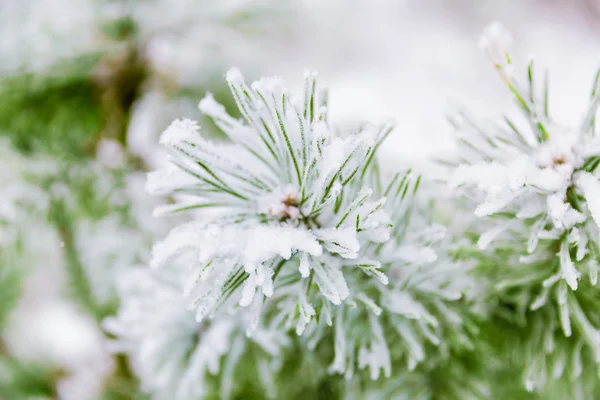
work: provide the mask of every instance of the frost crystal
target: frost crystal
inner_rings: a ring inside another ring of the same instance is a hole
[[[236,350],[236,338],[243,338],[243,328],[247,321],[228,315],[221,318],[201,323],[195,321],[192,314],[186,311],[181,293],[183,285],[182,269],[170,267],[159,271],[142,268],[132,268],[122,273],[118,289],[121,305],[117,316],[104,320],[104,328],[117,338],[109,343],[112,351],[128,354],[134,371],[141,381],[141,389],[152,394],[152,398],[157,400],[168,399],[181,400],[206,397],[208,388],[206,380],[207,375],[225,374],[224,380],[231,380],[231,367],[221,371],[222,360],[226,358],[225,365],[233,361],[244,348]],[[285,338],[273,331],[258,329],[254,336],[254,341],[264,353],[273,356],[279,354],[280,346],[285,345]]]
[[[321,103],[314,72],[306,72],[303,96],[295,97],[289,93],[280,78],[262,79],[248,86],[237,68],[227,72],[227,80],[243,119],[234,119],[209,93],[198,105],[230,139],[229,143],[215,143],[203,138],[196,122],[184,119],[174,121],[162,135],[160,142],[168,150],[170,167],[150,174],[147,186],[151,193],[175,195],[176,203],[159,209],[158,214],[197,210],[199,219],[174,229],[165,240],[154,247],[152,266],[161,267],[183,257],[188,265],[189,278],[185,293],[200,322],[225,304],[248,307],[248,312],[260,311],[265,298],[275,296],[292,276],[306,282],[308,297],[290,293],[303,310],[297,322],[299,332],[315,313],[312,309],[315,300],[323,298],[338,306],[352,294],[352,285],[347,277],[362,270],[383,280],[387,279],[379,269],[346,268],[342,273],[342,266],[353,266],[345,260],[358,260],[368,243],[388,241],[389,219],[382,209],[386,198],[372,198],[372,190],[364,184],[375,150],[391,129],[390,125],[368,125],[358,132],[339,134],[327,122],[327,110]]]
[[[347,265],[357,267],[376,278],[362,284],[360,293],[350,297],[356,304],[338,308],[335,315],[334,338],[335,357],[330,367],[330,371],[344,374],[348,380],[353,376],[355,369],[369,369],[371,379],[378,379],[382,373],[387,377],[391,374],[390,354],[401,354],[411,370],[426,359],[426,348],[431,345],[442,353],[457,348],[457,344],[445,341],[449,330],[458,338],[459,346],[469,346],[470,335],[463,325],[468,316],[460,303],[469,304],[474,281],[468,276],[469,268],[454,262],[449,256],[453,239],[442,226],[428,223],[412,197],[421,180],[410,171],[404,174],[397,174],[381,191],[388,199],[386,210],[391,217],[392,227],[390,240],[382,244],[372,243],[365,249],[363,258],[348,261]],[[328,321],[314,327],[311,340],[318,340],[328,328]],[[400,343],[401,350],[387,347],[389,342]],[[385,270],[388,275],[383,275],[380,270]]]
[[[452,168],[448,181],[450,187],[463,192],[469,203],[475,199],[474,213],[479,219],[481,234],[477,243],[480,250],[487,250],[479,258],[484,269],[495,270],[495,291],[501,294],[503,304],[509,304],[507,299],[512,298],[512,306],[537,312],[533,326],[551,332],[558,323],[566,337],[573,338],[568,351],[576,358],[580,350],[572,348],[573,343],[586,343],[597,356],[600,330],[592,325],[592,310],[583,306],[597,283],[600,232],[598,223],[600,215],[600,180],[597,170],[600,160],[600,151],[596,135],[595,118],[600,100],[597,77],[592,91],[592,95],[582,121],[572,128],[559,125],[550,117],[547,76],[543,80],[535,73],[534,60],[529,62],[526,80],[521,80],[512,72],[513,60],[508,52],[509,36],[498,23],[486,29],[482,44],[517,103],[524,117],[524,123],[506,118],[499,124],[484,124],[462,110],[453,121],[459,134],[457,158],[448,161]],[[545,360],[530,365],[525,378],[527,390],[534,390],[546,381],[545,371],[538,368]],[[538,351],[553,356],[555,378],[562,376],[561,362],[551,348]]]
[[[463,188],[472,198],[481,199],[475,210],[476,217],[487,217],[495,214],[514,215],[532,228],[528,253],[533,253],[540,238],[558,238],[569,245],[561,253],[562,275],[572,289],[576,289],[579,273],[575,273],[568,250],[584,241],[591,246],[599,240],[597,226],[590,226],[590,221],[595,221],[599,211],[596,198],[600,188],[599,178],[595,173],[600,157],[596,144],[593,121],[589,116],[594,115],[598,106],[597,94],[594,95],[583,123],[576,129],[563,128],[552,121],[548,112],[547,87],[541,96],[535,90],[533,61],[529,64],[528,84],[525,88],[522,82],[512,77],[505,80],[523,111],[530,126],[529,130],[518,129],[516,124],[506,118],[505,123],[487,130],[469,117],[460,119],[470,121],[459,126],[463,162],[452,173],[449,183],[452,188]],[[482,236],[480,243],[482,248],[486,247],[506,229],[497,226]],[[568,240],[574,231],[578,232],[577,238],[572,241]],[[495,32],[500,29],[495,25],[487,29]],[[507,55],[508,64],[513,63]],[[588,253],[584,248],[580,254]]]
[[[431,344],[439,356],[470,346],[470,334],[464,325],[470,311],[472,281],[467,276],[468,270],[449,257],[452,240],[441,226],[432,223],[412,204],[421,180],[411,170],[393,175],[386,185],[382,181],[386,175],[374,154],[392,128],[392,124],[366,125],[356,132],[339,133],[328,123],[326,107],[320,105],[315,73],[306,73],[303,96],[297,98],[289,93],[280,78],[262,79],[248,86],[239,71],[233,68],[226,77],[243,119],[235,119],[209,94],[198,105],[231,140],[220,144],[205,139],[195,121],[177,119],[164,133],[160,142],[168,151],[170,167],[150,174],[147,187],[155,195],[172,195],[174,203],[160,209],[159,214],[194,211],[195,219],[172,230],[165,239],[154,246],[151,265],[160,271],[174,264],[185,265],[186,277],[182,292],[198,323],[219,319],[231,311],[247,318],[246,333],[254,339],[255,329],[265,323],[281,332],[294,331],[311,350],[333,336],[335,353],[329,371],[351,378],[357,370],[368,369],[371,379],[390,376],[394,357],[404,360],[412,370],[425,359]],[[388,347],[389,342],[402,343],[398,350]],[[454,341],[443,340],[451,330]]]

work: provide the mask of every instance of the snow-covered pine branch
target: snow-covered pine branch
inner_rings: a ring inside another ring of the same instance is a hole
[[[533,312],[531,328],[545,320],[548,334],[553,338],[555,327],[560,326],[565,336],[570,338],[569,349],[562,352],[552,347],[537,355],[537,361],[528,360],[525,380],[528,390],[544,387],[548,375],[562,376],[567,359],[581,360],[582,342],[587,345],[596,363],[600,362],[600,333],[598,321],[593,317],[598,278],[600,187],[597,168],[600,163],[600,142],[596,133],[595,121],[600,99],[598,73],[594,81],[588,107],[584,110],[582,120],[573,126],[562,126],[553,120],[550,111],[547,73],[541,78],[536,72],[534,60],[530,60],[522,80],[510,52],[511,36],[498,22],[487,27],[480,43],[514,98],[522,114],[521,120],[504,118],[501,123],[487,123],[461,110],[451,119],[458,133],[457,155],[448,162],[452,170],[449,179],[449,187],[463,194],[473,206],[475,215],[480,219],[479,259],[486,259],[487,271],[494,270],[491,294],[502,293],[502,301],[511,298],[516,309]],[[532,338],[531,346],[537,345],[538,338]],[[570,376],[575,379],[580,373]]]
[[[204,211],[201,217],[176,228],[165,239],[154,247],[152,265],[160,268],[186,256],[190,274],[185,293],[198,321],[213,315],[220,306],[238,304],[249,309],[257,321],[265,297],[278,296],[282,277],[293,271],[305,281],[306,291],[311,293],[310,303],[322,303],[324,308],[340,305],[353,291],[344,275],[364,272],[360,267],[341,269],[348,261],[362,258],[366,244],[389,240],[389,218],[383,210],[385,197],[372,198],[372,189],[365,185],[365,178],[377,147],[392,129],[391,125],[368,125],[358,132],[337,134],[327,121],[327,110],[317,89],[315,72],[306,73],[303,94],[298,98],[288,92],[279,78],[262,79],[248,86],[238,70],[233,69],[227,73],[227,80],[244,120],[238,120],[229,116],[210,94],[200,102],[200,110],[214,120],[232,142],[218,145],[203,138],[196,123],[189,120],[175,120],[161,137],[161,142],[168,151],[170,167],[150,174],[147,187],[152,194],[187,195],[187,200],[157,209],[157,215],[195,209]],[[386,281],[382,272],[372,268],[367,273]],[[316,292],[309,291],[314,284],[320,289]],[[300,293],[293,293],[293,298],[300,298]],[[320,314],[319,310],[304,315]]]
[[[121,274],[117,289],[121,304],[117,315],[104,320],[105,330],[116,337],[110,344],[111,351],[126,354],[130,360],[131,367],[140,380],[142,390],[152,395],[154,400],[183,400],[203,398],[211,394],[208,378],[220,374],[219,398],[228,398],[234,388],[233,373],[238,362],[249,346],[255,347],[252,354],[256,369],[266,373],[277,372],[277,367],[266,368],[287,344],[288,339],[282,332],[272,329],[257,328],[250,343],[246,337],[244,328],[248,323],[247,319],[226,315],[219,318],[201,323],[196,322],[185,307],[185,301],[181,295],[185,277],[184,271],[178,266],[171,265],[158,271],[142,267],[131,268]]]
[[[262,319],[283,332],[292,330],[306,338],[309,350],[324,340],[334,340],[335,355],[329,371],[351,377],[355,370],[369,368],[371,379],[391,375],[392,360],[405,359],[411,369],[424,360],[428,347],[440,347],[439,354],[470,347],[470,336],[463,326],[463,315],[469,312],[469,302],[464,296],[472,284],[468,271],[449,257],[451,237],[446,240],[443,227],[433,225],[412,207],[421,178],[410,170],[398,173],[388,180],[374,153],[392,129],[392,124],[366,125],[357,132],[338,133],[327,121],[327,113],[316,86],[316,73],[306,73],[303,95],[298,98],[288,92],[279,78],[262,79],[248,86],[238,70],[231,70],[226,77],[244,120],[232,119],[210,94],[200,102],[200,110],[211,117],[231,141],[217,144],[203,138],[195,121],[177,119],[162,135],[161,143],[167,148],[170,166],[150,174],[147,187],[152,194],[174,196],[175,203],[156,209],[158,215],[195,210],[195,219],[177,227],[153,249],[152,266],[162,268],[181,263],[187,266],[188,279],[183,292],[198,322],[227,315],[227,310],[249,316],[249,335]],[[386,342],[401,343],[391,351]],[[448,330],[454,334],[446,341]]]
[[[385,271],[387,275],[386,281],[364,279],[352,285],[361,291],[351,298],[355,304],[342,305],[335,310],[334,337],[335,356],[329,371],[343,374],[349,380],[357,369],[369,368],[371,380],[378,379],[381,375],[390,378],[393,364],[401,360],[412,371],[428,358],[434,366],[440,359],[447,358],[451,352],[472,349],[473,332],[466,326],[473,313],[472,295],[475,281],[469,276],[470,270],[464,263],[455,261],[450,254],[456,246],[454,232],[448,235],[444,227],[430,221],[431,205],[428,196],[415,196],[422,179],[409,170],[404,173],[394,175],[385,185],[372,185],[378,188],[374,193],[388,198],[385,208],[392,222],[391,239],[384,243],[371,243],[366,248],[362,259],[350,263]],[[311,330],[310,339],[313,344],[318,337],[328,332],[325,322]]]

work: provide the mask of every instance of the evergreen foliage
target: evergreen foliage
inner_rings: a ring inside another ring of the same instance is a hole
[[[435,171],[387,165],[379,154],[394,126],[394,122],[366,123],[350,130],[329,120],[327,91],[320,87],[317,72],[307,71],[297,92],[276,76],[248,82],[237,68],[230,69],[223,84],[211,79],[193,83],[161,71],[147,58],[153,24],[164,27],[182,20],[179,15],[157,24],[156,13],[165,11],[162,1],[139,3],[117,2],[115,14],[99,15],[90,29],[102,44],[37,68],[14,69],[0,77],[0,326],[0,399],[61,399],[61,385],[77,373],[59,360],[32,360],[20,355],[9,334],[29,295],[28,281],[43,267],[63,275],[58,297],[68,300],[102,337],[102,352],[108,360],[96,397],[106,400],[284,399],[590,399],[600,397],[600,298],[597,293],[600,247],[600,144],[596,135],[596,117],[600,104],[599,73],[594,77],[589,102],[577,124],[562,126],[553,119],[548,73],[540,74],[534,59],[523,65],[510,54],[511,35],[497,22],[486,28],[480,44],[521,113],[492,123],[461,108],[449,118],[456,135],[456,150],[437,162]],[[241,7],[205,18],[250,36],[280,8]],[[137,124],[151,133],[160,131],[161,152],[135,153],[129,146]],[[156,123],[172,115],[171,105],[200,97],[198,121],[182,117],[165,126]],[[140,115],[141,102],[150,94],[160,93],[160,101]]]

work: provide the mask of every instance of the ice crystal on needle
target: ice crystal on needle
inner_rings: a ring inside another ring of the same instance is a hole
[[[316,73],[306,72],[303,95],[298,98],[289,93],[279,78],[262,79],[248,86],[238,69],[231,69],[227,75],[227,80],[243,119],[235,119],[209,94],[200,102],[199,109],[211,118],[230,140],[227,144],[214,143],[203,138],[197,124],[190,120],[175,120],[161,136],[161,144],[168,150],[170,167],[149,174],[148,188],[151,193],[175,195],[177,203],[157,209],[158,214],[188,210],[205,211],[201,218],[173,230],[164,241],[154,246],[152,266],[161,267],[183,257],[188,261],[190,277],[185,292],[199,322],[224,304],[247,306],[255,316],[259,315],[264,298],[273,296],[281,287],[278,277],[291,269],[310,286],[316,285],[320,290],[312,296],[322,297],[337,306],[346,300],[352,291],[345,276],[364,269],[360,267],[341,270],[347,261],[360,259],[366,243],[388,241],[388,218],[382,209],[386,198],[372,198],[372,191],[365,183],[365,177],[376,148],[391,130],[391,125],[368,125],[359,131],[339,135],[327,121],[327,112],[316,85]],[[372,267],[367,273],[384,277],[383,273]],[[312,315],[308,306],[306,316]]]
[[[231,385],[233,369],[248,345],[242,330],[247,320],[228,316],[203,323],[196,322],[191,314],[186,311],[181,292],[184,279],[181,268],[172,266],[159,271],[138,267],[123,271],[119,280],[118,293],[122,304],[117,315],[105,320],[104,325],[106,330],[116,337],[110,344],[112,351],[125,353],[129,356],[133,370],[140,379],[143,390],[152,394],[152,398],[157,400],[168,399],[183,400],[206,397],[208,390],[207,378],[211,375],[223,374],[224,385]],[[275,330],[259,329],[253,335],[253,343],[257,345],[253,355],[265,354],[271,357],[279,354],[281,346],[286,344],[286,338]]]
[[[575,262],[583,261],[587,254],[594,251],[598,237],[598,202],[594,194],[600,190],[600,182],[595,172],[600,160],[600,148],[595,133],[594,116],[598,107],[599,95],[594,88],[590,105],[581,124],[575,128],[562,127],[552,121],[548,112],[547,80],[540,95],[537,90],[532,60],[529,65],[527,86],[517,79],[511,73],[512,61],[505,47],[506,41],[497,38],[506,36],[497,24],[485,31],[498,34],[484,39],[485,48],[523,111],[529,129],[521,129],[508,118],[502,125],[486,129],[464,113],[455,118],[460,133],[461,161],[450,179],[451,187],[461,187],[480,200],[475,212],[477,216],[484,217],[496,214],[513,216],[526,222],[532,221],[527,252],[533,254],[540,239],[555,239],[563,243],[559,252],[561,264],[560,277],[566,280],[571,289],[576,290],[581,272],[572,266],[573,260],[568,252],[569,248],[576,248]],[[485,247],[490,241],[484,240],[481,247]],[[581,265],[585,271],[589,268]]]
[[[562,126],[553,120],[549,111],[548,78],[538,79],[532,59],[527,68],[526,80],[518,79],[509,50],[511,38],[501,25],[494,24],[485,30],[481,44],[515,99],[524,117],[522,121],[505,118],[501,124],[484,124],[465,112],[459,112],[452,120],[460,136],[458,143],[459,156],[450,162],[452,170],[449,180],[450,188],[462,190],[468,199],[476,201],[475,214],[485,227],[477,243],[479,251],[486,251],[480,259],[488,272],[495,265],[494,288],[488,293],[501,295],[504,303],[511,297],[516,309],[531,311],[537,328],[542,319],[552,338],[557,324],[569,341],[569,349],[561,353],[552,346],[528,366],[526,377],[528,391],[544,386],[548,372],[556,378],[563,376],[565,357],[579,358],[583,342],[589,345],[596,363],[600,362],[600,335],[589,299],[595,298],[594,286],[598,283],[598,260],[600,236],[599,204],[600,184],[597,168],[600,163],[600,143],[596,134],[595,119],[600,99],[598,74],[594,83],[590,100],[581,122],[573,127]],[[571,378],[576,379],[580,374],[574,373]]]
[[[385,243],[372,243],[367,246],[361,259],[353,262],[376,272],[381,268],[388,274],[361,284],[361,291],[353,297],[353,301],[366,307],[345,306],[337,308],[334,328],[335,334],[335,357],[330,368],[332,372],[342,373],[348,379],[354,375],[355,362],[360,370],[369,366],[371,378],[375,380],[382,374],[389,378],[391,371],[391,360],[403,359],[411,371],[426,359],[428,353],[447,354],[451,351],[471,347],[471,334],[465,327],[472,296],[473,279],[468,276],[469,268],[455,261],[449,256],[453,238],[446,234],[446,229],[427,220],[417,206],[418,202],[413,198],[421,179],[410,171],[404,174],[397,174],[380,192],[388,198],[386,208],[392,219],[391,239]],[[315,329],[315,337],[323,333],[322,326]],[[454,337],[449,340],[448,331],[453,331]]]

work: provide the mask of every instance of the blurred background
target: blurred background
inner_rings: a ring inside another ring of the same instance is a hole
[[[215,127],[199,115],[196,105],[208,90],[236,116],[224,79],[225,70],[235,65],[250,79],[273,75],[282,76],[293,88],[301,85],[304,68],[319,70],[321,82],[329,87],[330,120],[344,127],[391,117],[397,120],[397,128],[384,148],[383,156],[389,166],[423,166],[430,157],[452,150],[451,128],[444,117],[453,104],[464,105],[483,117],[494,118],[511,110],[511,100],[485,56],[478,50],[478,36],[488,22],[500,21],[514,34],[516,55],[524,63],[535,54],[538,65],[550,68],[550,87],[553,113],[566,122],[578,119],[600,60],[600,0],[377,0],[294,0],[121,0],[1,0],[0,5],[0,399],[130,399],[140,395],[125,360],[108,352],[101,321],[116,311],[115,281],[121,269],[146,264],[152,242],[168,230],[173,222],[151,217],[155,201],[144,192],[145,172],[158,166],[162,160],[157,138],[173,118],[184,116],[199,119],[205,133],[221,138]]]

